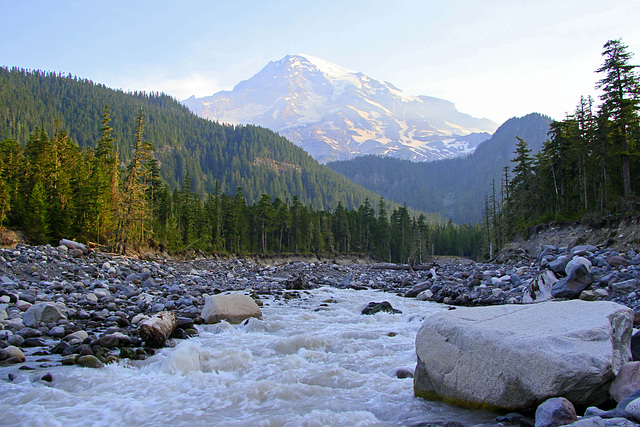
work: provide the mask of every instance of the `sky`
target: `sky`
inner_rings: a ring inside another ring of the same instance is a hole
[[[389,82],[408,94],[433,96],[453,101],[461,112],[501,123],[512,117],[538,112],[559,120],[575,110],[581,96],[599,96],[595,86],[600,76],[594,72],[604,63],[601,54],[607,40],[620,38],[635,55],[631,63],[640,65],[640,3],[636,0],[357,0],[263,0],[153,0],[0,0],[0,65],[69,73],[116,89],[164,92],[182,101],[192,95],[203,97],[228,89],[258,73],[269,61],[277,61],[289,54],[305,53],[365,74],[377,80]]]

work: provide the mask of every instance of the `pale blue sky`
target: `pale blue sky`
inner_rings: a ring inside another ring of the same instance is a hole
[[[575,109],[581,95],[597,95],[594,86],[599,77],[593,72],[602,64],[602,46],[608,39],[621,38],[636,55],[633,63],[640,64],[640,5],[637,0],[451,0],[337,1],[329,0],[209,1],[199,0],[150,1],[120,0],[104,1],[0,0],[0,65],[67,72],[114,88],[166,92],[181,100],[195,94],[199,97],[230,89],[240,81],[249,78],[269,62],[297,52],[308,54],[389,82],[411,95],[430,95],[454,101],[460,111],[500,123],[513,116],[521,116],[535,111],[560,119]]]

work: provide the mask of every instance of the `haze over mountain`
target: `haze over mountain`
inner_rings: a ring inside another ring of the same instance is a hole
[[[254,124],[274,130],[301,147],[320,162],[348,159],[367,154],[381,155],[416,161],[429,161],[469,154],[497,128],[497,124],[487,119],[478,119],[458,111],[453,103],[439,98],[407,95],[390,83],[378,81],[358,72],[351,71],[329,62],[306,55],[290,55],[279,61],[270,62],[256,75],[237,84],[232,91],[222,91],[204,98],[191,97],[182,103],[201,117],[233,124]]]

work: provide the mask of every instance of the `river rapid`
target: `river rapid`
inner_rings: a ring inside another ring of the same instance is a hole
[[[398,369],[414,371],[416,360],[414,339],[424,317],[447,308],[440,304],[405,298],[379,291],[323,288],[300,292],[300,297],[288,300],[272,295],[264,298],[263,320],[252,319],[240,325],[220,324],[199,326],[199,336],[177,341],[174,347],[162,349],[145,361],[124,361],[97,369],[57,366],[43,370],[14,372],[15,381],[6,381],[10,368],[0,368],[0,425],[59,426],[124,426],[128,425],[229,426],[320,426],[331,425],[354,426],[440,425],[454,420],[468,426],[490,423],[497,415],[489,412],[464,410],[438,402],[431,402],[413,397],[412,378],[399,379],[396,374]],[[373,315],[362,315],[361,310],[371,301],[388,301],[403,314],[380,313]],[[50,371],[54,380],[49,383],[39,379]],[[37,365],[37,355],[27,359]]]

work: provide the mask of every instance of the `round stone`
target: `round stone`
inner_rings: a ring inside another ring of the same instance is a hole
[[[98,358],[92,355],[79,356],[76,362],[79,366],[91,368],[102,368],[104,365]]]
[[[20,349],[15,346],[10,346],[4,349],[7,353],[8,357],[8,359],[15,358],[19,359],[21,363],[22,361],[23,363],[26,359],[26,358],[24,354]]]

